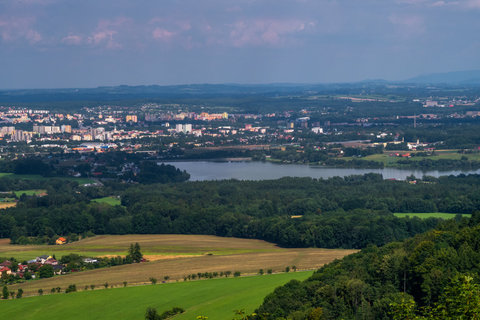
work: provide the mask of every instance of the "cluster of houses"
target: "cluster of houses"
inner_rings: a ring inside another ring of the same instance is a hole
[[[13,272],[12,269],[12,262],[7,260],[1,263],[0,264],[0,274],[3,275],[4,273],[8,275],[14,274],[12,275],[17,275],[23,278],[25,272],[28,271],[28,265],[18,264],[18,266],[17,271]]]
[[[64,270],[65,266],[58,261],[52,256],[48,255],[41,255],[32,260],[28,260],[26,264],[18,263],[15,268],[12,261],[7,260],[0,263],[0,275],[6,274],[7,275],[17,276],[24,279],[26,271],[30,271],[31,277],[35,279],[35,272],[39,270],[43,266],[47,265],[51,265],[53,269],[54,274],[57,275],[63,274],[66,272]],[[85,263],[96,263],[99,261],[93,258],[84,258],[83,261]]]
[[[37,270],[41,267],[45,265],[51,265],[55,274],[61,274],[64,266],[59,263],[54,257],[47,255],[43,255],[37,257],[34,259],[27,261],[27,264],[18,263],[16,267],[13,267],[13,262],[7,260],[1,263],[0,264],[0,274],[4,273],[8,275],[19,276],[20,278],[24,278],[26,272],[30,271],[32,278],[35,278],[35,274],[31,271]]]

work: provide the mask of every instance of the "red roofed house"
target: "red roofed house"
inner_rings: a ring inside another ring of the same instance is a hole
[[[12,263],[11,261],[7,260],[3,261],[5,262],[0,263],[0,267],[11,267]]]
[[[3,274],[3,272],[6,272],[6,274],[11,274],[11,269],[7,267],[3,266],[1,267],[0,268],[0,274]]]
[[[56,241],[57,246],[58,245],[62,245],[66,243],[67,241],[67,239],[63,237],[59,237]]]

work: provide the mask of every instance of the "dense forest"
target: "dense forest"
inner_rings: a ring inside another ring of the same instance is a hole
[[[83,160],[63,158],[62,161],[69,162],[71,167],[63,165],[58,159],[50,159],[50,162],[40,158],[22,158],[11,161],[5,161],[0,162],[0,172],[7,173],[14,173],[18,175],[40,175],[44,177],[63,177],[72,178],[72,173],[76,173],[79,176],[89,176],[96,173],[100,174],[100,177],[105,179],[146,184],[176,182],[182,182],[188,180],[191,176],[186,172],[178,169],[171,165],[159,164],[158,166],[155,160],[145,159],[140,156],[125,153],[121,152],[117,153],[113,152],[101,155],[94,158],[98,163],[93,164],[89,161]]]
[[[293,281],[277,289],[267,297],[256,312],[270,319],[477,319],[480,309],[479,293],[480,239],[480,214],[476,213],[469,221],[465,219],[459,223],[454,221],[445,222],[436,229],[404,241],[391,243],[383,247],[370,246],[356,253],[322,267],[310,278],[303,282]]]
[[[49,242],[57,235],[84,234],[159,234],[166,233],[189,234],[204,234],[262,239],[288,247],[363,248],[370,244],[380,245],[404,239],[433,228],[442,220],[437,219],[397,218],[391,213],[398,212],[432,212],[471,213],[480,209],[480,176],[474,175],[454,177],[431,178],[427,177],[412,184],[402,181],[383,180],[380,174],[369,174],[361,176],[339,177],[327,179],[295,178],[261,181],[240,181],[232,180],[141,185],[105,181],[102,187],[83,187],[74,182],[59,179],[33,181],[28,183],[28,188],[46,189],[48,195],[42,197],[21,195],[16,207],[3,210],[0,216],[0,237],[10,237],[14,243]],[[26,181],[3,178],[0,182],[0,189],[5,191],[25,188]],[[122,204],[117,206],[92,202],[93,199],[112,195],[119,196]]]

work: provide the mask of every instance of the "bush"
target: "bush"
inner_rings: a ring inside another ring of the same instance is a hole
[[[2,299],[8,299],[9,295],[9,292],[7,286],[4,286],[3,288],[2,295]]]
[[[148,307],[145,314],[145,319],[148,320],[163,320],[171,318],[176,315],[184,312],[185,310],[184,309],[179,307],[175,307],[170,310],[168,310],[159,315],[156,309],[151,307]]]
[[[54,274],[53,267],[50,265],[43,265],[39,270],[39,274],[40,278],[49,278],[54,276]]]
[[[178,307],[175,307],[170,310],[168,310],[162,313],[162,314],[157,318],[161,320],[168,319],[178,314],[185,312],[186,311],[182,308]]]
[[[145,319],[148,320],[155,320],[159,319],[159,314],[158,316],[157,310],[151,307],[148,307],[145,314]]]
[[[77,291],[76,286],[75,284],[70,284],[72,285],[69,285],[65,291],[65,293],[75,292]]]

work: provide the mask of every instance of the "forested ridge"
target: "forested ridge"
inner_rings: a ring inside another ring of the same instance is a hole
[[[426,178],[415,185],[400,181],[389,181],[376,174],[321,180],[306,178],[287,178],[263,181],[213,181],[142,185],[106,181],[104,187],[82,187],[74,182],[58,180],[29,182],[29,188],[46,188],[48,195],[43,197],[21,196],[16,207],[3,210],[0,215],[0,237],[10,237],[14,243],[26,243],[30,241],[49,242],[57,235],[82,234],[160,234],[165,233],[188,234],[204,234],[262,239],[288,247],[363,248],[370,244],[380,245],[404,239],[433,228],[439,223],[440,219],[397,218],[391,212],[432,212],[471,213],[480,209],[480,177],[475,175],[454,177]],[[91,202],[91,199],[114,195],[121,197],[122,206],[113,206]],[[9,179],[0,179],[0,190],[10,190],[24,187],[25,182]]]
[[[435,229],[402,242],[393,242],[382,247],[370,246],[357,253],[331,263],[321,268],[311,277],[304,282],[292,281],[286,285],[278,288],[271,294],[267,296],[257,311],[265,319],[477,319],[480,314],[479,288],[480,254],[480,214],[476,213],[469,222],[467,218],[459,223],[454,221],[445,222]]]

